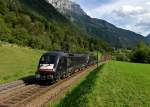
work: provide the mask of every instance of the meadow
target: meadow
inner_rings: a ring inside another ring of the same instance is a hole
[[[55,107],[110,107],[150,107],[150,64],[144,64],[132,63],[115,61],[111,61],[107,63],[92,71],[81,79],[72,87],[69,90],[62,98],[53,105]],[[34,75],[35,72],[37,68],[38,61],[40,57],[40,56],[45,52],[41,50],[36,50],[24,47],[19,47],[14,45],[6,46],[8,45],[4,46],[0,46],[0,84],[1,84],[13,81],[27,76]]]
[[[148,64],[143,64],[131,63],[123,62],[111,61],[106,64],[93,71],[86,77],[84,81],[83,81],[76,87],[66,94],[66,96],[62,99],[59,102],[55,107],[150,107],[150,65]]]
[[[34,75],[35,72],[37,68],[36,68],[38,64],[38,61],[40,57],[44,51],[31,49],[30,48],[20,47],[13,45],[5,45],[7,46],[3,45],[5,46],[0,46],[0,84],[16,80],[21,78],[24,77],[32,75]]]

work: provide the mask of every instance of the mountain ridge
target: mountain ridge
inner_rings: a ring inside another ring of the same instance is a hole
[[[132,48],[136,46],[140,41],[144,41],[145,38],[141,35],[131,31],[116,27],[116,26],[104,20],[100,19],[92,18],[85,13],[80,7],[81,6],[76,6],[79,5],[69,0],[49,0],[47,1],[52,4],[55,8],[69,19],[83,30],[92,36],[98,37],[107,42],[111,45],[109,46],[120,48]],[[74,9],[70,7],[71,5],[72,6],[80,9]],[[57,6],[55,5],[56,3],[57,5]],[[70,5],[68,6],[66,6],[66,5]],[[55,1],[55,3],[53,2]],[[64,7],[64,3],[65,5]],[[70,8],[67,8],[68,7]]]

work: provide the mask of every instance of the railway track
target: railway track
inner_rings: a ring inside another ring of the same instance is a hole
[[[29,76],[31,77],[26,77],[16,81],[4,84],[0,85],[0,94],[4,91],[6,91],[20,86],[23,85],[31,84],[35,82],[34,80],[34,76]]]
[[[0,94],[2,92],[10,89],[21,85],[25,83],[24,82],[20,80],[18,81],[12,82],[7,84],[1,85],[0,86]]]
[[[59,95],[64,90],[76,81],[82,74],[83,76],[85,72],[81,71],[72,75],[71,77],[61,80],[58,82],[54,84],[50,85],[42,85],[36,84],[30,81],[29,83],[18,80],[20,81],[18,81],[3,85],[0,86],[0,107],[39,107],[41,106],[48,101]]]
[[[41,86],[37,84],[24,84],[26,83],[19,81],[15,81],[17,82],[13,82],[9,84],[6,84],[6,86],[4,85],[0,86],[1,87],[0,96],[0,107],[18,107],[16,106],[20,107],[19,105],[26,101],[28,99],[32,97],[30,96],[36,95],[34,94],[38,93],[42,90],[47,88],[49,86]]]

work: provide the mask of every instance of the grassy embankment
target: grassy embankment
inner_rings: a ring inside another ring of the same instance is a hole
[[[12,45],[13,46],[9,46],[5,45],[7,46],[0,46],[0,84],[16,80],[20,78],[28,76],[34,74],[35,70],[36,72],[36,66],[37,68],[38,61],[41,55],[44,51],[36,50],[27,48],[19,47]]]
[[[102,69],[98,69],[93,72],[90,73],[83,82],[82,82],[75,88],[65,96],[65,98],[60,101],[59,104],[55,105],[57,107],[149,107],[150,105],[150,65],[140,64],[129,63],[123,62],[118,62],[112,61],[103,66]]]
[[[62,92],[62,94],[57,97],[49,102],[46,106],[48,107],[51,106],[49,107],[54,107],[58,105],[62,99],[64,99],[68,93],[72,92],[73,89],[77,87],[78,87],[79,84],[83,82],[90,73],[92,71],[94,70],[92,69],[97,69],[95,67],[97,66],[94,66],[90,68],[89,69],[85,71],[84,70],[85,74],[81,76],[80,77],[74,84],[71,84],[71,86]]]

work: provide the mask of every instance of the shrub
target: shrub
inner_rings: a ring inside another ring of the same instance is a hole
[[[144,43],[140,43],[136,49],[132,51],[131,60],[132,62],[143,63],[150,63],[150,47],[149,47],[145,44]]]
[[[132,62],[145,63],[150,63],[150,49],[135,49],[137,50],[133,51],[133,54],[131,56],[131,60]]]
[[[130,60],[128,56],[124,53],[125,54],[117,54],[116,56],[116,60],[119,61],[129,61]]]

